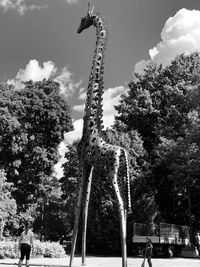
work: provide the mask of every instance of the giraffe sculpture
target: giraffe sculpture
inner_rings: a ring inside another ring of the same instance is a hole
[[[95,169],[99,170],[103,168],[107,170],[113,186],[118,205],[120,221],[121,244],[122,252],[122,266],[127,267],[126,230],[127,211],[131,212],[130,188],[128,162],[127,152],[121,147],[106,143],[102,138],[103,123],[102,118],[103,114],[102,107],[103,81],[104,65],[104,55],[108,33],[104,18],[98,13],[93,14],[93,8],[90,12],[90,6],[88,3],[88,11],[86,16],[82,18],[80,25],[77,32],[80,33],[91,26],[96,27],[96,32],[97,38],[95,52],[88,86],[83,121],[83,131],[81,140],[78,147],[78,155],[82,172],[81,182],[79,192],[77,208],[74,225],[73,233],[72,246],[70,260],[70,267],[71,267],[74,256],[80,216],[82,211],[83,222],[82,237],[82,265],[85,265],[86,243],[86,235],[87,223],[88,209],[93,171]],[[122,167],[123,171],[121,176],[117,175]]]

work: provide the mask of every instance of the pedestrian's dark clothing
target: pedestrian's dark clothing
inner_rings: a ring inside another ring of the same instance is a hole
[[[19,242],[19,249],[21,253],[20,259],[19,260],[18,267],[21,267],[25,256],[26,259],[26,265],[27,267],[29,266],[29,262],[30,258],[31,247],[33,247],[33,234],[31,230],[29,229],[30,227],[30,225],[27,225],[27,227],[25,231],[23,231],[20,237]]]
[[[153,246],[151,242],[152,241],[149,241],[146,246],[146,256],[149,267],[152,267],[152,264],[151,259],[153,250]]]
[[[153,246],[151,245],[150,247],[149,244],[146,248],[146,257],[151,257],[152,255]]]
[[[30,259],[31,246],[29,244],[23,243],[21,245],[21,255],[20,260],[23,261],[24,259],[25,256],[27,261],[28,260]]]
[[[195,245],[197,248],[199,252],[200,250],[200,236],[198,232],[195,237]]]

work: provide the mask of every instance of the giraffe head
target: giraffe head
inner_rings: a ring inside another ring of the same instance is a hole
[[[88,10],[90,9],[90,1],[88,4],[88,8],[87,15],[84,17],[82,17],[80,25],[77,31],[77,33],[81,33],[84,30],[88,28],[93,25],[94,21],[94,16],[92,16],[92,15],[94,8],[93,6],[92,10]]]

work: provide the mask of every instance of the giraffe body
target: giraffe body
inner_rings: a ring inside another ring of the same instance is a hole
[[[98,169],[106,168],[113,185],[118,205],[121,229],[122,264],[123,267],[127,267],[126,240],[126,223],[127,211],[131,211],[130,189],[128,159],[126,151],[119,146],[112,145],[105,142],[102,137],[103,122],[102,119],[103,114],[102,105],[103,84],[104,64],[104,55],[108,33],[104,18],[98,13],[93,15],[88,9],[88,14],[82,20],[78,32],[79,33],[85,29],[93,25],[96,29],[97,40],[87,91],[87,96],[85,106],[83,122],[83,131],[81,140],[78,147],[78,155],[82,172],[81,184],[80,184],[78,201],[73,233],[72,247],[70,261],[70,267],[71,267],[74,255],[81,211],[82,211],[83,222],[82,243],[82,265],[85,265],[86,242],[87,218],[93,170]],[[122,177],[117,174],[121,168],[121,158],[124,165]]]

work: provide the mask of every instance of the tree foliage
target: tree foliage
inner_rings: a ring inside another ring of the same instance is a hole
[[[13,188],[12,195],[16,201],[17,205],[17,213],[15,220],[7,222],[13,229],[24,219],[30,219],[35,220],[35,230],[40,231],[46,227],[45,235],[48,237],[47,231],[58,238],[59,232],[58,228],[52,230],[47,220],[51,219],[52,222],[56,218],[62,222],[61,216],[58,216],[62,200],[58,181],[54,174],[54,166],[57,162],[59,158],[58,151],[58,146],[64,137],[64,133],[73,129],[70,108],[64,98],[60,93],[60,88],[58,83],[48,80],[33,83],[32,81],[26,82],[24,90],[15,90],[14,86],[9,86],[5,84],[0,84],[0,167],[5,170],[8,182],[13,184]],[[58,222],[53,225],[59,227]]]
[[[59,93],[59,84],[51,81],[44,80],[43,82],[27,82],[23,90],[17,91],[13,88],[1,84],[0,92],[1,96],[0,109],[1,114],[0,119],[0,126],[1,131],[0,136],[1,141],[0,150],[0,163],[4,168],[7,174],[8,180],[14,183],[16,189],[14,194],[17,200],[18,208],[27,208],[26,204],[36,202],[38,197],[45,193],[41,185],[45,182],[46,177],[52,176],[53,168],[58,159],[58,154],[57,147],[62,140],[64,132],[68,132],[72,129],[72,125],[69,107]]]
[[[127,131],[136,129],[142,137],[146,150],[150,153],[160,141],[160,136],[163,136],[167,138],[177,138],[181,136],[184,137],[186,128],[189,122],[188,117],[188,113],[194,109],[193,95],[191,88],[197,84],[197,80],[196,78],[200,70],[200,60],[198,52],[188,56],[180,55],[168,66],[164,68],[155,64],[150,64],[145,71],[145,75],[140,75],[136,74],[136,80],[129,83],[129,90],[128,95],[123,95],[120,105],[116,107],[118,114],[116,121],[116,127],[122,123]]]
[[[12,183],[7,182],[7,179],[4,171],[2,170],[0,170],[0,216],[3,220],[4,219],[16,213],[16,202],[12,196],[11,192],[12,190]]]
[[[146,184],[141,194],[145,195],[145,190],[149,185],[151,190],[155,192],[155,197],[158,208],[157,219],[169,222],[188,225],[192,224],[196,229],[200,229],[199,214],[195,206],[200,204],[198,196],[199,182],[199,158],[200,154],[199,145],[199,119],[200,103],[199,99],[200,93],[199,81],[200,69],[200,57],[198,53],[194,53],[190,55],[180,55],[175,58],[170,65],[164,68],[155,64],[150,64],[146,69],[144,75],[136,74],[136,80],[129,82],[129,91],[127,95],[123,95],[121,101],[120,105],[116,107],[118,114],[115,125],[116,129],[128,132],[134,130],[138,131],[144,143],[144,147],[148,153],[148,161],[150,165],[149,173],[145,178]],[[191,199],[191,214],[190,214],[188,205]]]
[[[11,219],[16,212],[17,207],[15,199],[13,198],[11,194],[12,188],[12,183],[7,182],[7,180],[5,172],[2,170],[0,170],[0,241],[3,235],[3,232],[5,224],[5,221]]]

